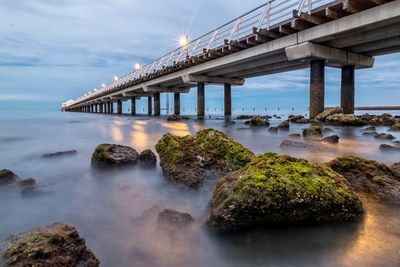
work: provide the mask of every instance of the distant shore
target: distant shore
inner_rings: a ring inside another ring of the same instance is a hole
[[[400,110],[400,106],[361,106],[359,107],[355,107],[355,110]]]

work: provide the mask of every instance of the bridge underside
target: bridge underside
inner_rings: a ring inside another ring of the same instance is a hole
[[[230,91],[231,85],[243,85],[246,78],[256,77],[295,70],[310,68],[310,118],[324,110],[324,70],[325,66],[342,69],[341,105],[346,113],[354,113],[354,73],[356,69],[373,67],[374,61],[374,56],[400,52],[400,0],[387,3],[383,1],[341,1],[315,10],[310,14],[303,13],[299,16],[294,15],[294,19],[268,30],[255,31],[254,35],[237,42],[226,42],[225,46],[205,54],[202,59],[192,59],[193,65],[184,67],[166,75],[161,75],[134,85],[123,87],[83,103],[79,103],[71,108],[85,107],[98,103],[107,103],[143,97],[155,98],[155,114],[159,115],[159,94],[168,92],[175,93],[175,100],[180,106],[179,93],[187,93],[193,87],[198,87],[198,116],[204,116],[204,84],[225,84],[225,109],[231,109],[231,96]],[[229,115],[231,110],[226,110],[225,114]],[[374,7],[379,2],[386,3]],[[103,108],[103,113],[111,109]],[[174,113],[179,113],[177,106]]]

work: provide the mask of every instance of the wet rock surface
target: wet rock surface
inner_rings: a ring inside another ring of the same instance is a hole
[[[112,165],[133,164],[137,162],[139,154],[136,150],[130,147],[120,145],[112,144],[102,144],[97,146],[92,156],[92,163],[104,163]]]
[[[200,131],[195,135],[180,137],[170,134],[166,134],[156,143],[156,149],[160,157],[160,164],[165,178],[169,181],[194,188],[198,188],[203,184],[204,180],[211,179],[216,179],[230,172],[238,169],[246,165],[255,156],[252,152],[223,133],[213,129],[206,129]]]
[[[363,126],[368,124],[368,122],[367,121],[352,114],[336,114],[328,116],[325,120],[326,122],[333,125],[346,126]]]
[[[180,229],[189,227],[190,226],[194,223],[194,221],[193,217],[189,214],[170,209],[166,209],[159,213],[158,220],[158,224],[163,227]]]
[[[312,126],[308,128],[305,128],[303,131],[303,137],[308,138],[315,138],[322,137],[322,130],[320,126]]]
[[[391,140],[396,139],[394,138],[396,137],[391,134],[381,133],[379,133],[375,135],[374,136],[375,139],[387,140]]]
[[[235,118],[238,120],[248,120],[252,118],[254,116],[250,115],[240,115]]]
[[[323,121],[324,122],[329,116],[337,114],[343,114],[343,109],[340,107],[336,107],[334,108],[328,108],[326,109],[321,113],[315,117],[315,120]]]
[[[308,143],[300,141],[288,140],[284,140],[280,145],[281,148],[292,149],[300,149],[311,150],[318,149],[318,147],[316,144],[312,143]]]
[[[334,144],[337,144],[339,141],[340,137],[337,135],[332,135],[330,136],[329,136],[322,138],[322,141]]]
[[[3,242],[5,249],[1,253],[5,266],[35,266],[58,267],[62,266],[81,267],[96,267],[100,265],[99,261],[93,253],[86,247],[84,239],[80,236],[75,227],[66,224],[58,223],[42,227],[35,228],[27,232],[11,236]]]
[[[28,178],[26,179],[22,179],[17,181],[17,185],[18,184],[22,186],[37,186],[36,180],[33,178]]]
[[[277,127],[271,127],[267,130],[273,133],[277,133],[279,130],[279,128]]]
[[[172,114],[174,115],[171,115],[167,117],[167,121],[180,121],[181,119],[182,118],[178,115]]]
[[[397,123],[395,124],[390,127],[390,131],[400,131],[400,123]]]
[[[5,169],[1,170],[0,171],[0,186],[2,186],[6,185],[11,184],[19,180],[19,178],[16,174],[9,170]]]
[[[300,115],[290,115],[288,118],[289,121],[293,123],[304,124],[309,123],[310,121],[310,120],[305,118],[304,116]]]
[[[254,116],[249,120],[244,123],[247,124],[251,126],[255,126],[258,127],[262,126],[267,127],[270,125],[268,117],[264,116]]]
[[[379,146],[380,150],[385,151],[400,151],[400,147],[399,146],[395,146],[387,144],[382,144]]]
[[[380,199],[400,203],[400,173],[395,172],[393,169],[382,163],[376,161],[363,159],[363,158],[352,156],[344,156],[336,159],[328,163],[328,164],[332,169],[341,174],[350,182],[354,190],[362,192],[368,193]]]
[[[345,179],[324,164],[312,163],[305,160],[293,158],[289,156],[269,153],[258,156],[245,167],[229,174],[219,180],[214,190],[213,197],[210,203],[208,219],[206,225],[212,230],[219,232],[227,232],[240,230],[257,226],[263,226],[315,222],[344,221],[356,219],[363,214],[362,204],[353,192]]]
[[[148,149],[146,150],[145,150],[140,153],[138,158],[140,163],[147,166],[155,166],[157,162],[157,158],[155,154],[154,154],[152,150]]]
[[[75,150],[69,150],[67,151],[63,151],[51,153],[49,153],[42,155],[42,158],[54,158],[58,157],[67,156],[76,155],[77,153],[77,151]]]
[[[284,130],[289,130],[290,126],[290,125],[289,121],[285,120],[286,121],[282,121],[278,126],[279,129]]]
[[[290,138],[297,139],[301,138],[301,134],[297,133],[293,133],[289,135]]]

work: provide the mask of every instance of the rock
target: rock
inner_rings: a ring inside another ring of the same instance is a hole
[[[376,132],[376,127],[374,126],[371,126],[367,127],[364,129],[362,129],[366,132]]]
[[[393,141],[393,144],[396,146],[400,146],[400,141]]]
[[[283,129],[288,130],[290,126],[289,121],[285,120],[287,121],[282,121],[278,126],[279,129]]]
[[[336,107],[334,108],[328,108],[326,109],[321,113],[315,117],[316,120],[321,121],[325,121],[329,116],[337,114],[343,114],[343,109],[340,107]]]
[[[331,143],[336,144],[339,142],[340,137],[337,135],[331,135],[333,136],[324,137],[322,140],[322,141]]]
[[[180,121],[181,119],[182,118],[178,115],[172,114],[174,115],[171,115],[167,117],[167,121]]]
[[[238,120],[248,120],[252,118],[254,116],[250,115],[240,115],[235,118]]]
[[[21,194],[24,196],[28,197],[35,196],[44,192],[40,189],[39,189],[37,185],[28,185],[30,186],[26,186],[21,190]]]
[[[67,266],[96,267],[100,265],[99,261],[93,253],[86,247],[84,239],[80,236],[75,227],[65,224],[59,223],[55,223],[44,227],[38,227],[24,233],[10,236],[5,242],[6,247],[2,257],[6,266],[41,266],[52,267]]]
[[[392,140],[396,138],[393,135],[389,134],[381,133],[379,133],[376,135],[373,136],[377,139],[386,140]]]
[[[0,170],[0,186],[2,186],[13,183],[19,180],[19,177],[11,171],[6,169],[2,169],[4,170]]]
[[[322,131],[320,126],[312,126],[308,128],[305,128],[303,131],[303,137],[322,137]]]
[[[372,160],[368,160],[354,156],[342,156],[328,163],[328,164],[332,169],[341,174],[350,182],[354,190],[371,194],[374,196],[384,200],[398,202],[400,203],[400,173],[398,173],[384,164]]]
[[[288,118],[290,122],[295,123],[301,124],[305,124],[310,122],[310,120],[305,118],[304,116],[300,115],[290,115]]]
[[[400,162],[396,163],[395,163],[391,165],[390,164],[390,168],[399,175],[400,175]]]
[[[335,131],[333,129],[328,127],[324,127],[323,130],[323,132],[327,133]]]
[[[230,232],[255,227],[264,226],[319,222],[342,221],[354,220],[363,214],[363,205],[353,192],[345,179],[324,164],[314,163],[284,155],[279,155],[268,152],[257,157],[245,167],[229,174],[222,178],[216,185],[210,205],[208,218],[206,225],[211,229],[218,232]]]
[[[120,145],[110,144],[102,144],[97,146],[92,156],[92,163],[104,163],[116,165],[125,164],[133,164],[137,162],[139,156],[138,152],[134,149],[130,147]]]
[[[149,149],[145,150],[140,153],[138,158],[139,162],[145,165],[150,166],[155,166],[157,162],[157,158],[155,154]]]
[[[42,158],[51,158],[65,156],[72,155],[76,155],[77,153],[77,151],[75,150],[70,150],[68,151],[64,151],[52,153],[50,153],[42,155]]]
[[[388,151],[400,151],[400,147],[390,145],[386,144],[381,144],[379,148],[381,149],[379,150]]]
[[[165,210],[159,213],[158,219],[158,223],[160,226],[164,226],[168,228],[180,228],[178,229],[186,228],[190,226],[194,223],[194,219],[193,218],[190,214],[184,213],[170,209],[165,209]]]
[[[395,124],[390,127],[390,131],[400,131],[400,123],[397,123]]]
[[[28,178],[26,179],[18,180],[17,183],[18,184],[22,186],[37,186],[36,180],[33,178]]]
[[[255,116],[253,116],[250,120],[245,123],[248,124],[251,126],[263,126],[268,127],[270,124],[267,117]]]
[[[246,165],[255,156],[252,152],[223,133],[213,129],[206,129],[199,131],[196,135],[190,136],[180,137],[169,134],[165,134],[156,144],[156,149],[160,157],[160,164],[165,178],[169,181],[185,185],[194,188],[199,188],[203,183],[205,179],[215,179],[221,177],[231,171],[236,170]]]
[[[268,130],[273,133],[277,133],[279,129],[278,127],[270,127]]]
[[[332,125],[349,126],[361,126],[366,125],[369,123],[368,122],[352,114],[333,114],[335,115],[331,115],[326,118],[326,122],[332,124]]]
[[[281,148],[298,149],[317,149],[318,147],[317,145],[303,142],[290,140],[284,140],[280,145]]]
[[[293,133],[288,136],[291,138],[297,139],[301,138],[301,134],[297,133]]]
[[[379,134],[375,131],[366,131],[362,133],[364,134],[362,135],[375,136]]]

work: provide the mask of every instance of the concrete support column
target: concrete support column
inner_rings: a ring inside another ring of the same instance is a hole
[[[131,115],[134,116],[136,115],[136,97],[134,96],[132,97],[131,98]]]
[[[231,100],[231,84],[224,84],[224,115],[226,116],[230,116],[232,115]]]
[[[205,115],[205,83],[199,82],[197,85],[197,113],[198,117],[204,117]]]
[[[341,106],[345,114],[354,114],[355,96],[355,66],[346,66],[342,67],[341,89]]]
[[[148,99],[148,115],[151,116],[152,114],[152,97],[149,96]]]
[[[175,92],[174,95],[174,114],[176,115],[180,115],[180,94],[179,92]]]
[[[111,109],[109,110],[111,110],[111,114],[114,114],[114,104],[111,100],[110,105]]]
[[[117,112],[118,114],[122,114],[122,100],[118,99],[117,102]]]
[[[314,60],[316,61],[311,61],[310,66],[310,115],[309,113],[311,119],[319,114],[324,111],[325,75],[325,60]]]
[[[160,100],[160,93],[155,93],[154,96],[154,115],[156,116],[160,116],[161,111]]]
[[[89,113],[93,112],[92,111],[92,105],[89,105]]]
[[[100,103],[100,111],[98,112],[103,113],[103,103]]]
[[[112,113],[111,112],[110,102],[107,102],[106,105],[107,109],[106,113],[108,114]]]

